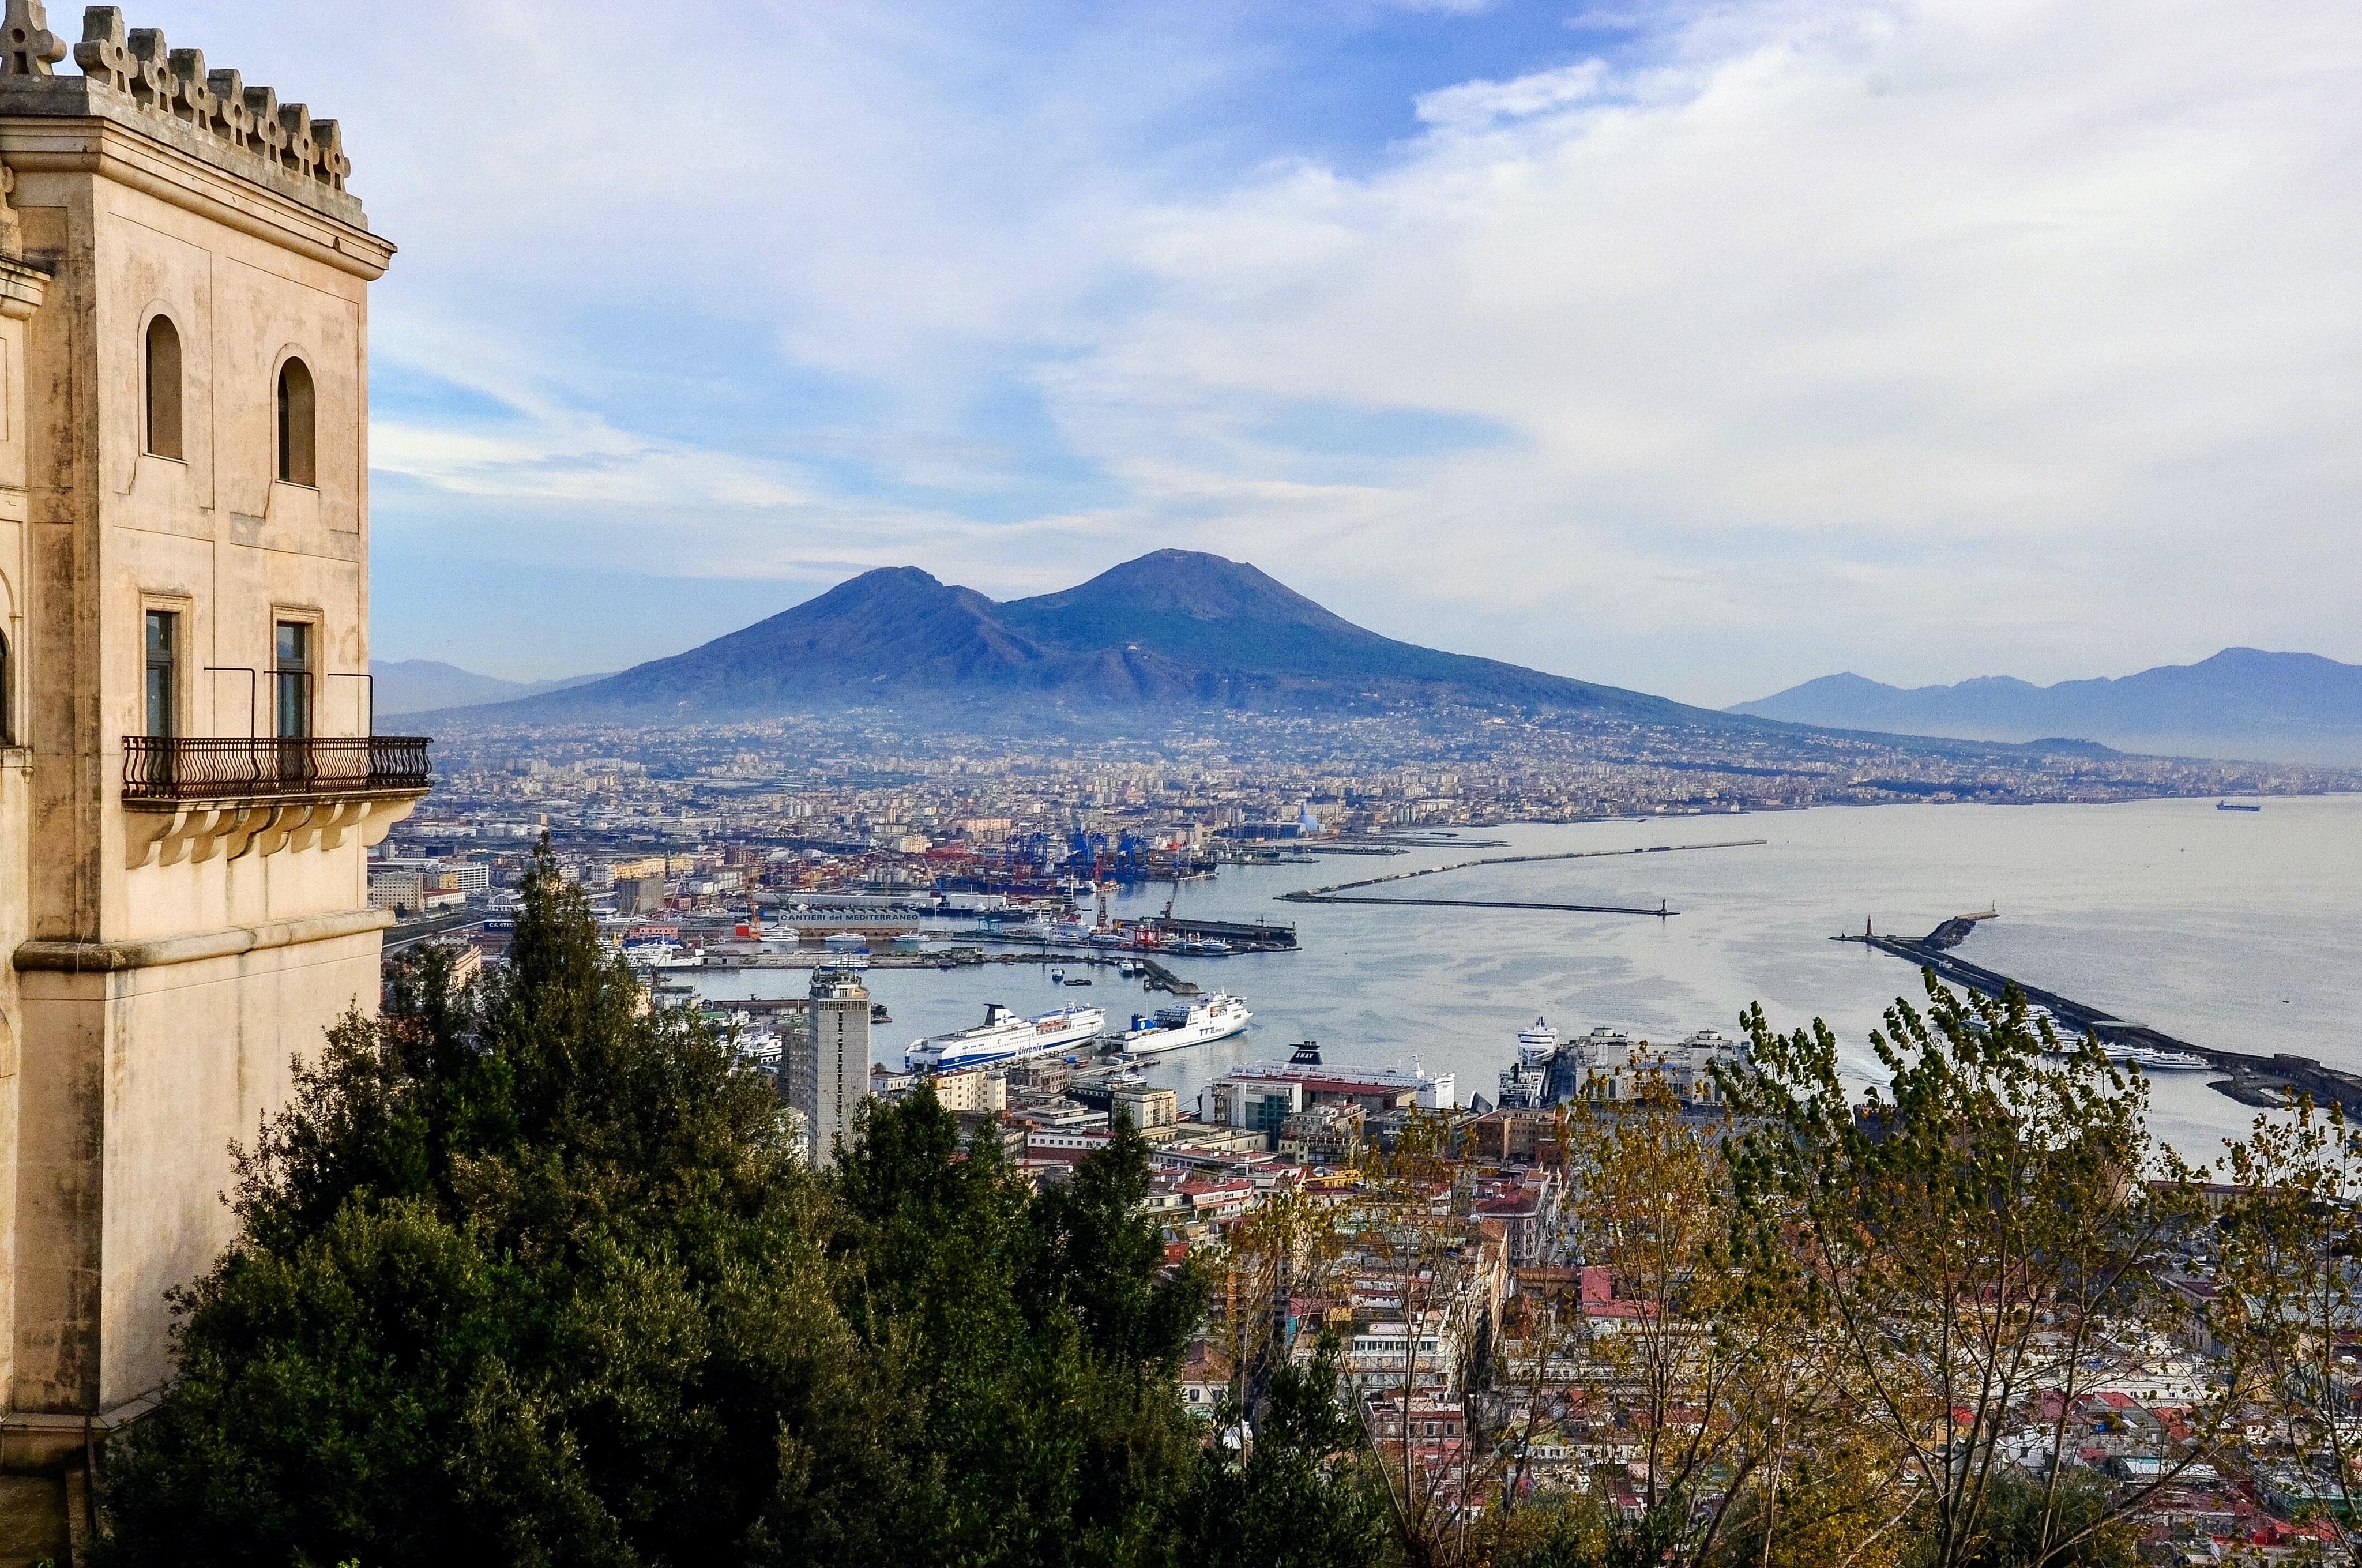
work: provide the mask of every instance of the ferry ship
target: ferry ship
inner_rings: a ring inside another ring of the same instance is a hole
[[[1135,1019],[1135,1027],[1118,1038],[1126,1055],[1137,1056],[1157,1055],[1229,1038],[1243,1032],[1253,1016],[1241,999],[1223,991],[1207,997],[1165,1007],[1155,1013],[1152,1027],[1147,1021]]]
[[[905,1070],[914,1072],[939,1072],[1044,1055],[1097,1038],[1105,1019],[1104,1010],[1091,1007],[1072,1007],[1029,1019],[1018,1016],[999,1003],[988,1004],[984,1023],[969,1029],[914,1042],[905,1052]]]

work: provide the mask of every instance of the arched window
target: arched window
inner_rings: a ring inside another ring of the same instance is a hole
[[[160,315],[152,318],[147,329],[145,350],[146,401],[146,450],[150,454],[176,459],[183,458],[182,352],[179,334],[169,317]]]
[[[17,743],[15,729],[15,710],[12,687],[14,673],[10,648],[5,635],[0,635],[0,745],[13,745]]]
[[[314,381],[302,360],[289,359],[280,372],[277,392],[278,450],[278,479],[282,481],[306,486],[316,485]]]

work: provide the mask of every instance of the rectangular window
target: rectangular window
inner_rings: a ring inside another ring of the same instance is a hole
[[[172,612],[150,610],[145,615],[146,695],[146,732],[149,736],[165,737],[177,734],[177,680],[178,614]]]
[[[276,735],[281,738],[304,738],[312,734],[312,674],[309,662],[310,624],[299,622],[281,622],[276,624],[274,675]]]

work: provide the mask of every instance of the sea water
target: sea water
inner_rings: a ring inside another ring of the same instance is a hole
[[[1849,1076],[1866,1084],[1878,1071],[1867,1037],[1897,997],[1924,998],[1921,978],[1906,962],[1832,936],[1863,930],[1919,937],[1953,914],[1997,909],[1958,952],[1961,957],[2202,1045],[2260,1054],[2290,1052],[2362,1071],[2362,796],[2268,799],[2260,812],[2218,812],[2213,800],[2047,806],[1908,805],[1465,830],[1471,846],[1224,869],[1212,880],[1139,887],[1112,898],[1116,914],[1154,914],[1173,896],[1180,914],[1294,924],[1297,952],[1163,960],[1194,982],[1240,993],[1257,1016],[1245,1035],[1155,1060],[1143,1073],[1192,1107],[1211,1079],[1245,1062],[1284,1061],[1295,1042],[1316,1040],[1327,1063],[1408,1067],[1455,1075],[1457,1098],[1494,1097],[1518,1030],[1542,1016],[1567,1036],[1605,1024],[1661,1043],[1711,1027],[1735,1036],[1741,1009],[1760,1001],[1772,1027],[1788,1031],[1822,1018],[1838,1035]],[[1108,1010],[1110,1028],[1171,999],[1098,966],[1051,964],[937,970],[871,969],[866,982],[894,1020],[873,1032],[874,1059],[893,1066],[911,1040],[979,1022],[988,1000],[1031,1013],[1086,1001]],[[1533,910],[1289,903],[1285,891],[1493,856],[1760,839],[1762,845],[1458,870],[1366,891],[1369,896],[1671,907],[1670,918]],[[2153,1078],[2151,1129],[2190,1156],[2211,1158],[2257,1114],[2206,1087],[2218,1074],[2177,1072]],[[805,973],[772,969],[703,976],[708,999],[801,994]],[[1096,981],[1088,989],[1051,983],[1057,966]]]

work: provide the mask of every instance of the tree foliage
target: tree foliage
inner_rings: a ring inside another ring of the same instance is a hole
[[[1074,1563],[1159,1562],[1205,1498],[1198,1430],[1180,1408],[1171,1375],[1205,1301],[1198,1273],[1166,1268],[1156,1228],[1141,1215],[1145,1150],[1128,1129],[1048,1196],[1033,1197],[989,1135],[963,1145],[954,1119],[927,1094],[867,1112],[856,1149],[830,1172],[800,1167],[773,1089],[690,1015],[650,1010],[545,851],[528,879],[509,966],[491,982],[462,989],[434,950],[392,985],[381,1018],[347,1017],[237,1165],[238,1242],[176,1302],[177,1381],[110,1457],[104,1483],[110,1562],[323,1563]]]
[[[2112,1065],[2094,1042],[2063,1043],[2014,989],[1999,1000],[1951,992],[1928,974],[1926,1010],[1898,1000],[1870,1041],[1888,1081],[1858,1104],[1839,1079],[1835,1039],[1823,1025],[1781,1037],[1750,1010],[1751,1070],[1727,1076],[1733,1106],[1746,1130],[1727,1145],[1739,1215],[1763,1237],[1778,1237],[1804,1306],[1838,1349],[1851,1391],[1849,1410],[1908,1472],[1915,1556],[1938,1568],[1987,1561],[1996,1496],[2029,1468],[2045,1474],[2035,1501],[2017,1510],[2031,1564],[2073,1562],[2090,1540],[2195,1460],[2237,1407],[2242,1381],[2235,1366],[2192,1412],[2200,1434],[2151,1485],[2126,1489],[2093,1511],[2070,1508],[2064,1453],[2077,1402],[2109,1379],[2153,1363],[2160,1342],[2194,1328],[2197,1313],[2165,1286],[2178,1237],[2196,1212],[2186,1180],[2144,1181],[2156,1161],[2177,1178],[2191,1174],[2148,1139],[2146,1081]]]

